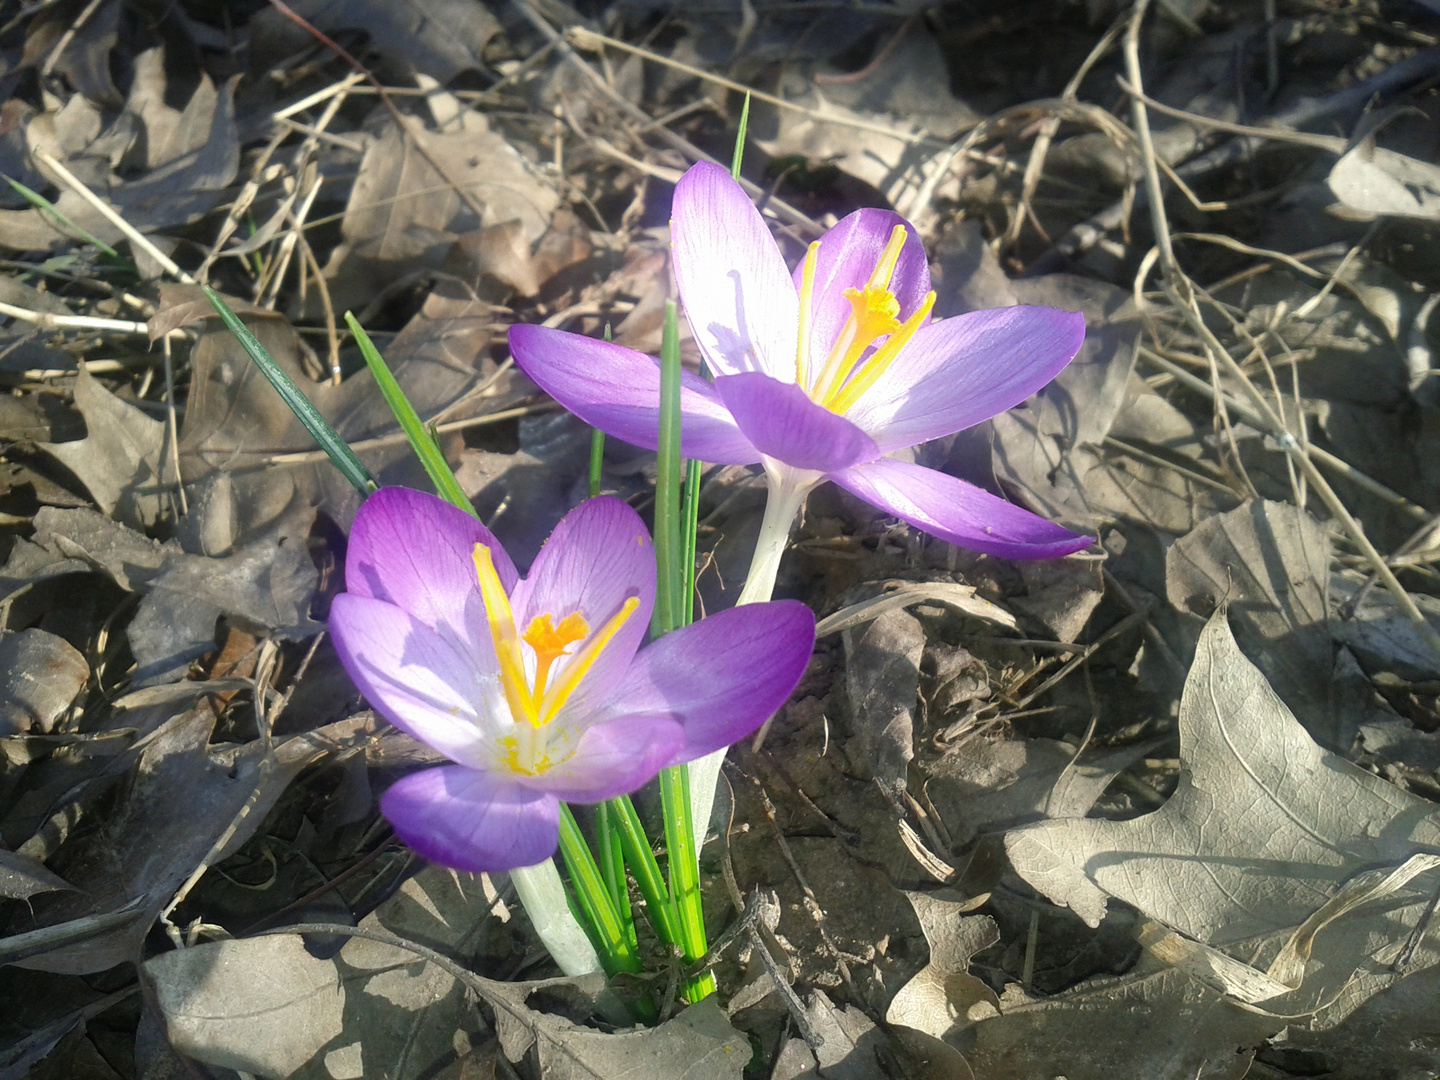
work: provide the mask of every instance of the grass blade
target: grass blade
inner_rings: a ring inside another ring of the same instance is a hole
[[[56,207],[50,200],[21,183],[8,176],[3,176],[7,183],[18,193],[44,214],[51,218],[75,236],[94,247],[108,257],[130,266],[129,262],[121,257],[117,251],[74,222]]]
[[[576,898],[588,924],[607,975],[613,976],[621,971],[638,972],[643,968],[640,959],[633,949],[612,903],[592,854],[568,806],[561,802],[559,821],[559,847],[567,867]]]
[[[742,106],[742,110],[737,130],[737,135],[732,155],[731,172],[732,178],[739,180],[744,147],[748,126],[748,118],[752,96],[747,92]]]
[[[653,637],[673,631],[680,623],[680,592],[683,579],[680,510],[681,465],[680,460],[680,381],[681,367],[679,351],[678,312],[673,301],[667,301],[661,351],[661,380],[654,538],[658,574],[656,601],[651,625]]]
[[[248,355],[344,476],[363,497],[374,491],[378,486],[368,470],[340,436],[265,349],[244,323],[216,292],[208,286],[200,287],[229,330],[237,338]]]
[[[458,484],[431,431],[424,426],[370,338],[353,314],[347,311],[345,318],[379,390],[393,413],[440,496],[473,516],[478,516],[470,500]]]

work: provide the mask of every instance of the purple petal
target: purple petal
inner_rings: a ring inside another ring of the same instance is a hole
[[[346,584],[349,594],[390,602],[429,626],[446,627],[462,640],[477,646],[488,637],[472,553],[476,542],[490,547],[499,576],[508,590],[519,577],[510,559],[493,535],[473,516],[430,494],[400,487],[388,487],[375,492],[362,505],[355,518],[349,540],[346,563]]]
[[[685,743],[676,761],[692,760],[728,745],[755,730],[787,700],[806,669],[814,644],[814,617],[809,608],[797,601],[774,601],[727,609],[658,639],[640,652],[603,712],[617,725],[642,714],[672,716],[684,726]]]
[[[525,579],[512,591],[511,604],[521,632],[538,616],[550,614],[555,624],[577,610],[588,624],[592,636],[600,631],[630,597],[638,598],[638,607],[604,648],[565,708],[582,716],[587,703],[605,699],[647,635],[656,590],[656,563],[651,539],[637,512],[615,497],[589,499],[566,515],[548,538]],[[570,658],[559,659],[548,680],[552,687],[562,678]],[[572,658],[585,646],[579,641],[571,649]]]
[[[486,639],[481,648],[470,648],[445,631],[433,629],[390,603],[348,592],[335,597],[329,618],[332,638],[343,665],[366,699],[392,724],[459,763],[477,767],[492,759],[491,739],[512,721],[497,678],[493,648]]]
[[[1087,547],[1092,541],[957,478],[918,465],[883,458],[833,474],[829,478],[862,499],[932,535],[968,549],[1013,559],[1039,559],[1060,557]]]
[[[883,452],[914,445],[972,426],[1021,402],[1050,382],[1071,361],[1083,342],[1085,330],[1083,315],[1047,307],[1018,306],[977,311],[932,323],[919,330],[886,371],[845,415],[873,436]]]
[[[552,855],[558,843],[558,804],[552,796],[514,783],[487,772],[448,765],[411,774],[390,787],[380,799],[381,810],[401,839],[420,855],[442,865],[469,872],[498,871],[533,865]]]
[[[761,217],[741,187],[718,165],[702,162],[692,167],[678,182],[674,194],[671,225],[673,267],[685,313],[697,341],[717,375],[756,371],[794,380],[798,311],[797,293],[779,249]]]
[[[917,309],[931,288],[931,278],[923,246],[914,227],[896,213],[878,209],[860,209],[844,218],[821,238],[812,297],[810,372],[820,372],[833,344],[853,308],[844,295],[845,288],[861,288],[867,282],[896,225],[906,226],[907,235],[889,287],[899,302],[901,322]],[[793,283],[798,295],[804,262],[793,271]]]
[[[668,716],[623,717],[622,719],[590,725],[581,735],[574,754],[536,777],[519,776],[517,781],[537,790],[545,790],[562,801],[594,803],[635,791],[653,778],[662,768],[677,761],[685,740],[680,724]]]
[[[778,380],[757,372],[717,377],[715,387],[745,435],[761,453],[794,467],[825,472],[842,469],[857,462],[875,458],[880,453],[873,439],[849,420],[815,403],[796,383]]]
[[[521,370],[563,406],[594,427],[637,446],[653,449],[658,445],[659,363],[655,358],[621,346],[539,326],[516,325],[508,332],[512,354]],[[719,464],[750,464],[759,461],[760,454],[741,433],[710,382],[688,371],[681,371],[682,456]]]

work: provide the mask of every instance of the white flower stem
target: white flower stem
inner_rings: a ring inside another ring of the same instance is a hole
[[[510,870],[510,878],[537,934],[563,972],[568,976],[582,975],[601,970],[600,961],[588,937],[570,910],[560,876],[552,858],[534,865]]]
[[[736,605],[769,601],[772,597],[781,558],[787,546],[791,527],[809,492],[824,477],[816,472],[796,470],[767,459],[765,463],[768,489],[765,510],[747,578]],[[721,749],[689,763],[691,816],[696,852],[702,848],[712,813],[716,787],[726,750]]]

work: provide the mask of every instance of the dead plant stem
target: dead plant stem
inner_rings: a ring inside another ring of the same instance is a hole
[[[940,147],[944,142],[924,132],[901,132],[892,127],[842,115],[834,115],[787,100],[652,51],[576,25],[565,28],[564,35],[570,46],[592,52],[601,52],[606,48],[616,49],[739,93],[748,94],[755,100],[797,113],[815,121],[884,135],[912,145],[928,142]]]
[[[62,163],[47,151],[38,148],[33,151],[34,158],[51,171],[68,187],[100,213],[125,235],[133,245],[144,251],[176,279],[189,284],[197,284],[196,280],[123,218],[119,212],[93,192]]]
[[[637,124],[643,126],[651,122],[652,118],[641,109],[623,97],[581,57],[566,39],[526,0],[516,0],[515,6],[536,29],[558,48],[565,60],[593,85],[619,110]],[[793,225],[802,227],[817,236],[825,231],[819,224],[802,212],[780,199],[772,197],[769,202],[783,218]],[[691,160],[720,164],[717,159],[701,150],[685,138],[663,127],[656,134]],[[763,190],[741,176],[739,183],[753,198],[764,194]],[[281,0],[271,0],[273,4]]]
[[[1175,261],[1143,95],[1138,93],[1132,99],[1132,113],[1143,160],[1148,201],[1167,297],[1194,333],[1201,339],[1211,360],[1235,378],[1283,450],[1295,461],[1328,509],[1372,565],[1374,572],[1438,657],[1440,653],[1440,634],[1428,621],[1348,509],[1344,505],[1296,438],[1201,317],[1193,285]],[[1138,92],[1143,90],[1138,48],[1140,28],[1149,0],[1137,0],[1124,44],[1125,67],[1131,84]],[[1223,398],[1217,382],[1215,389],[1217,403]]]

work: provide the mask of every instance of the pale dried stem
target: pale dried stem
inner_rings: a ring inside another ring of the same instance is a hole
[[[557,407],[547,402],[539,405],[526,406],[500,411],[482,416],[437,425],[435,430],[441,434],[483,426],[538,413],[552,411]],[[328,459],[326,452],[321,450],[270,455],[262,464],[254,467],[283,467],[317,463]],[[407,443],[408,438],[403,432],[349,443],[350,449],[359,452]],[[247,470],[241,468],[233,471],[242,472]]]
[[[593,85],[615,107],[633,122],[643,126],[653,119],[641,109],[618,94],[616,90],[580,56],[570,44],[527,0],[516,0],[516,6],[526,19],[554,45],[569,64]],[[826,231],[807,215],[777,197],[768,196],[768,206],[792,225],[802,227],[817,236]],[[658,129],[656,134],[691,160],[721,164],[714,157],[701,150],[685,138],[667,129]],[[769,194],[743,177],[738,182],[753,197]]]
[[[249,178],[232,204],[209,250],[196,275],[201,282],[207,281],[210,267],[220,253],[223,246],[238,227],[241,216],[250,208],[266,177],[269,160],[287,134],[284,130],[275,132],[254,163]]]
[[[1207,117],[1162,104],[1147,96],[1138,86],[1122,78],[1117,80],[1121,88],[1137,103],[1147,109],[1200,126],[1233,134],[1302,145],[1342,155],[1349,143],[1345,138],[1297,131],[1282,127],[1261,127],[1242,125]]]
[[[340,337],[328,287],[323,271],[304,235],[301,225],[296,220],[294,231],[291,235],[296,236],[305,261],[313,276],[321,300],[327,336],[329,366],[332,385],[340,385],[342,373],[340,357]]]
[[[166,423],[166,435],[174,474],[179,507],[182,515],[188,513],[188,503],[185,493],[180,459],[177,414],[174,389],[174,371],[170,339],[167,334],[162,340],[162,349],[165,385]]]
[[[70,45],[78,31],[83,28],[104,0],[90,0],[89,4],[65,30],[47,56],[39,72],[41,80],[48,79],[66,48]]]
[[[44,149],[34,149],[34,158],[49,169],[67,186],[100,213],[125,235],[134,246],[143,250],[176,279],[189,284],[197,284],[196,279],[180,267],[146,237],[126,221],[120,213],[93,192],[62,163]]]
[[[816,109],[795,103],[719,75],[577,25],[565,28],[564,37],[574,47],[592,52],[601,52],[608,47],[628,53],[736,92],[748,94],[756,101],[761,101],[823,123],[836,125],[888,136],[912,145],[926,143],[942,146],[944,142],[924,132],[901,132],[893,127],[856,118],[828,114]]]
[[[402,133],[413,147],[478,218],[484,220],[486,208],[466,186],[454,177],[444,162],[431,152],[425,141],[426,132],[414,118],[400,112],[394,103],[388,91],[367,68],[341,46],[298,15],[281,0],[270,0],[272,6],[313,35],[364,78],[374,89]]]
[[[1428,511],[1377,481],[1347,462],[1322,448],[1309,444],[1304,449],[1315,462],[1390,504],[1417,522],[1428,522],[1432,516]],[[1215,397],[1216,388],[1154,350],[1141,346],[1138,355],[1188,387],[1207,397]],[[1222,391],[1224,407],[1236,413],[1246,422],[1268,434],[1279,434],[1270,428],[1264,416]]]
[[[1033,209],[1032,200],[1043,175],[1044,167],[1052,141],[1058,132],[1061,121],[1060,116],[1052,116],[1045,120],[1037,136],[1025,168],[1020,202],[1024,213],[1015,217],[1002,245],[1007,248],[1018,240],[1025,218],[1029,217],[1044,240],[1050,241]],[[1080,85],[1096,63],[1110,50],[1126,24],[1126,15],[1115,19],[1074,73],[1061,94],[1061,101],[1074,102],[1077,98]]]
[[[305,242],[303,235],[304,223],[317,196],[322,180],[318,170],[309,168],[310,160],[318,144],[318,138],[308,136],[296,150],[291,163],[296,189],[286,202],[293,203],[297,194],[303,192],[303,200],[298,211],[284,210],[293,227],[281,241],[279,251],[257,281],[254,292],[257,299],[264,295],[268,286],[271,294],[264,306],[273,308],[289,262],[297,245]],[[342,87],[330,100],[315,126],[318,133],[325,130],[348,95],[349,87]],[[332,371],[338,371],[338,337],[332,356]],[[328,311],[331,335],[335,335],[333,313]],[[328,310],[328,289],[323,296]],[[303,294],[304,275],[302,271],[301,280]],[[316,277],[321,279],[322,275],[317,269]]]
[[[980,142],[996,137],[1015,127],[1032,124],[1039,118],[1087,124],[1102,132],[1126,154],[1135,155],[1134,136],[1123,124],[1103,109],[1087,103],[1063,98],[1051,98],[1029,102],[1003,110],[988,117],[949,147],[939,153],[925,166],[926,178],[907,203],[895,208],[924,234],[932,228],[936,217],[932,204],[937,189],[956,159],[969,155]]]
[[[26,322],[44,329],[78,329],[148,335],[148,326],[145,322],[76,315],[61,315],[48,312],[39,312],[0,302],[0,314]],[[169,335],[186,336],[183,330],[172,330]]]
[[[683,170],[651,164],[626,153],[599,136],[588,136],[588,144],[602,153],[619,161],[642,174],[669,184],[677,183],[683,174]]]
[[[279,250],[266,269],[266,273],[256,282],[255,296],[263,306],[273,309],[278,297],[289,262],[301,239],[301,235],[307,215],[318,195],[323,179],[317,171],[309,188],[302,197],[299,205],[290,218],[292,227],[282,239]]]
[[[1414,624],[1436,655],[1440,657],[1440,634],[1428,621],[1360,526],[1287,426],[1201,317],[1192,284],[1175,261],[1148,123],[1147,106],[1140,93],[1131,98],[1136,135],[1141,147],[1148,200],[1167,297],[1194,333],[1201,339],[1211,360],[1236,379],[1252,405],[1283,450],[1291,457],[1329,510],[1370,563],[1377,577],[1391,594],[1403,614]],[[1138,91],[1143,91],[1138,49],[1139,31],[1149,0],[1137,0],[1123,48],[1129,83]],[[1222,396],[1216,383],[1216,401]]]
[[[293,116],[337,95],[346,93],[365,79],[364,73],[354,71],[337,82],[276,111],[272,115],[272,119],[278,122]]]

